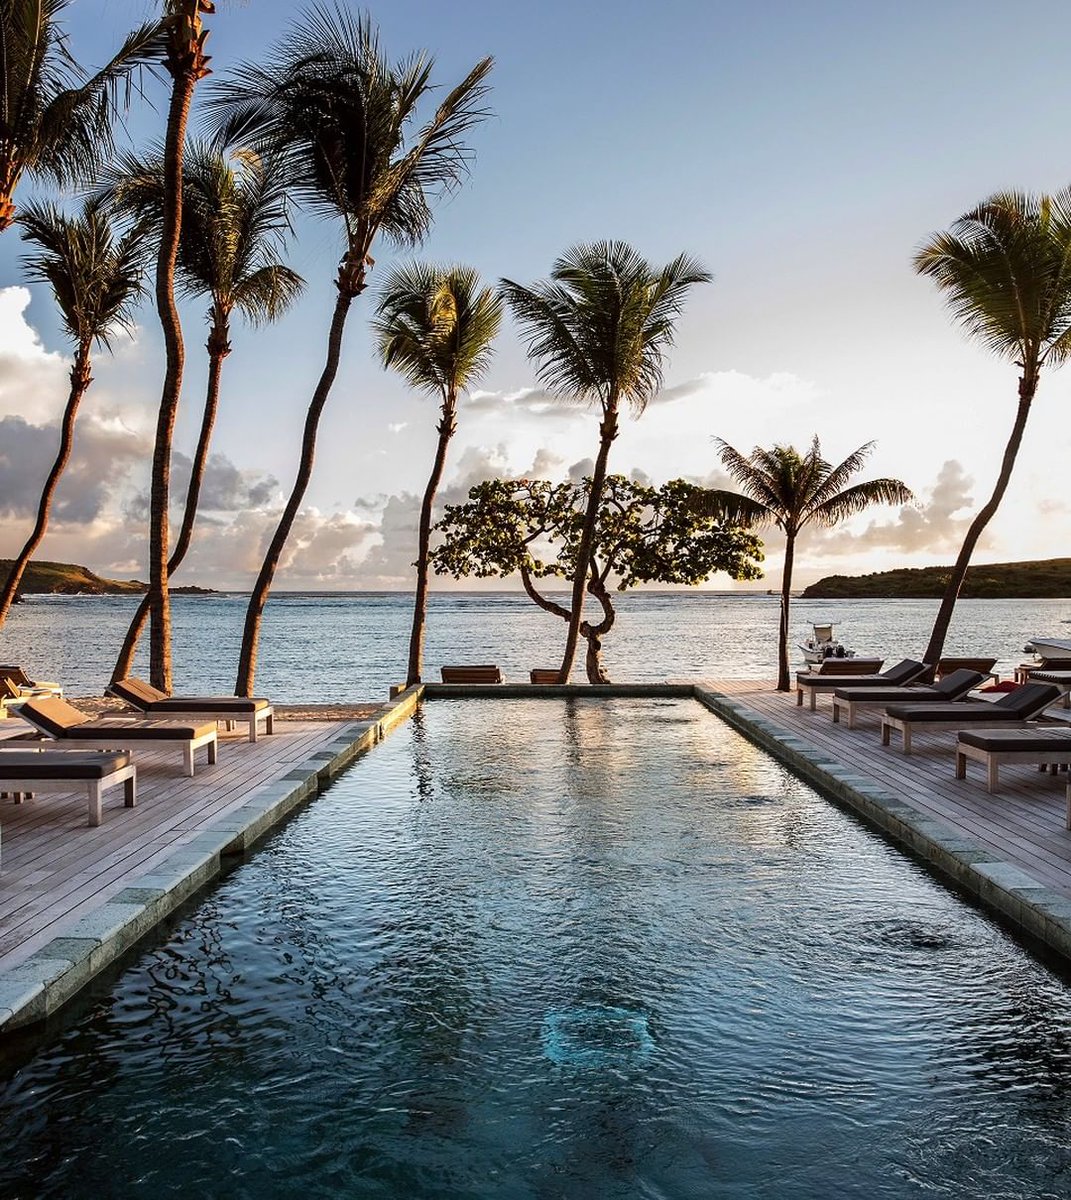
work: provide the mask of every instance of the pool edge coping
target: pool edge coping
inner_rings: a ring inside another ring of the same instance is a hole
[[[422,684],[408,688],[361,720],[326,722],[338,726],[336,736],[311,757],[286,769],[286,773],[250,791],[239,807],[217,817],[190,839],[177,843],[165,859],[132,878],[128,885],[14,966],[0,972],[0,1036],[51,1017],[81,992],[92,980],[163,923],[171,913],[220,875],[227,859],[248,852],[298,806],[314,798],[340,771],[380,742],[396,726],[413,715],[424,693]]]

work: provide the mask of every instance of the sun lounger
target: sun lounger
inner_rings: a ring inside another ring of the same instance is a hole
[[[46,681],[36,681],[29,678],[21,666],[13,665],[0,665],[0,679],[6,680],[16,691],[19,697],[26,696],[54,696],[62,698],[64,689],[58,683]]]
[[[957,730],[968,724],[983,728],[989,725],[1000,725],[1006,722],[1023,724],[1037,717],[1062,694],[1056,685],[1030,683],[1002,695],[999,700],[950,703],[923,702],[889,706],[882,715],[881,736],[882,745],[889,745],[893,729],[901,732],[903,753],[910,754],[912,733],[916,726],[922,732]]]
[[[220,696],[208,697],[170,696],[141,680],[132,677],[109,684],[107,692],[137,709],[147,717],[183,719],[200,722],[226,722],[228,729],[236,723],[247,724],[249,742],[257,741],[259,724],[263,723],[267,734],[273,733],[274,717],[272,705],[265,699]]]
[[[979,762],[986,767],[987,790],[991,793],[997,790],[999,765],[1003,763],[1027,763],[1043,767],[1071,763],[1071,729],[1035,727],[1008,729],[963,730],[959,732],[956,748],[955,779],[965,779],[967,760]]]
[[[442,666],[441,671],[442,683],[465,684],[498,684],[503,682],[500,668],[496,665],[475,665],[471,666]]]
[[[847,727],[854,730],[856,713],[862,708],[885,707],[890,704],[930,700],[945,701],[955,701],[963,698],[986,679],[986,675],[977,670],[961,669],[946,675],[937,684],[895,688],[859,688],[848,687],[836,690],[833,696],[833,722],[839,722],[841,709],[847,712]]]
[[[0,754],[0,794],[13,795],[16,803],[36,792],[70,792],[85,788],[88,798],[88,822],[90,826],[100,826],[102,818],[102,796],[104,791],[119,784],[123,785],[126,808],[136,805],[136,767],[127,754],[77,753],[57,750],[33,751],[4,749]]]
[[[1039,669],[1031,671],[1029,678],[1031,682],[1051,683],[1061,688],[1063,695],[1063,708],[1071,708],[1071,669],[1053,670]]]
[[[817,693],[822,692],[835,692],[838,688],[877,687],[900,687],[915,682],[927,681],[932,670],[923,663],[905,659],[884,672],[857,676],[847,675],[830,675],[801,672],[797,674],[797,705],[802,705],[805,691],[810,693],[810,709],[815,712]]]
[[[217,733],[215,723],[195,725],[156,720],[118,718],[95,720],[63,700],[51,698],[25,700],[18,714],[47,737],[77,749],[117,750],[178,748],[182,750],[186,775],[194,776],[194,752],[206,746],[209,765],[217,761]]]
[[[530,682],[535,685],[552,685],[557,683],[559,673],[559,669],[531,669],[530,674]]]
[[[1047,657],[1041,656],[1039,661],[1022,663],[1015,668],[1014,675],[1015,682],[1022,683],[1031,681],[1037,672],[1043,672],[1071,670],[1071,658]]]

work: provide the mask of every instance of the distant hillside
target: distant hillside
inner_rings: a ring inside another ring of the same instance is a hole
[[[41,561],[31,561],[21,581],[20,593],[27,595],[36,594],[99,595],[128,594],[140,594],[147,591],[147,584],[136,580],[128,581],[103,578],[81,565]],[[172,588],[172,592],[179,594],[208,594],[211,589],[188,586]],[[5,582],[13,564],[12,559],[0,559],[0,587]]]
[[[1021,599],[1048,598],[1071,598],[1071,557],[1036,561],[981,565],[969,567],[961,595],[965,598]],[[844,598],[941,598],[952,568],[943,566],[917,569],[901,569],[858,576],[831,575],[806,588],[802,593],[803,598],[827,599]]]

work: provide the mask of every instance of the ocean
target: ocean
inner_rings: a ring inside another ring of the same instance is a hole
[[[390,685],[404,680],[412,602],[410,593],[275,593],[265,614],[255,691],[280,703],[385,700]],[[726,678],[770,678],[775,674],[778,597],[763,595],[698,591],[634,592],[617,597],[618,619],[604,643],[604,661],[614,682]],[[0,661],[22,663],[33,677],[62,681],[71,696],[102,694],[137,598],[34,596],[13,610],[0,636]],[[445,663],[498,663],[509,681],[527,681],[529,668],[559,665],[565,624],[535,607],[522,592],[440,592],[430,596],[424,678],[435,680]],[[232,692],[246,604],[244,594],[173,597],[175,687],[179,692]],[[937,607],[937,600],[859,600],[817,601],[797,599],[792,608],[793,647],[807,635],[813,622],[834,621],[837,635],[858,653],[879,654],[891,661],[922,655]],[[1023,660],[1025,640],[1033,636],[1071,636],[1071,600],[961,600],[945,647],[948,655],[996,655],[1004,672]],[[147,671],[147,637],[136,669]],[[582,658],[572,678],[583,682]]]

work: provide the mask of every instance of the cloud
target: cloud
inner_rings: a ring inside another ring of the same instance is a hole
[[[31,293],[24,287],[0,287],[0,415],[16,415],[46,423],[59,414],[65,404],[69,387],[69,362],[63,355],[45,350],[38,334],[26,319],[25,313],[31,299]]]
[[[79,414],[72,457],[59,483],[52,518],[56,524],[88,524],[100,519],[116,496],[126,486],[132,471],[147,461],[149,442],[117,423],[90,413]],[[40,493],[59,447],[60,433],[59,424],[33,425],[20,416],[0,416],[0,516],[18,519],[35,515]]]
[[[691,379],[661,390],[650,402],[651,405],[662,405],[699,394],[708,394],[711,399],[736,404],[748,404],[759,399],[766,407],[772,403],[779,406],[805,404],[820,398],[823,393],[817,385],[790,372],[774,372],[764,377],[755,377],[735,370],[714,372],[705,372]]]
[[[278,498],[279,484],[275,476],[254,470],[239,470],[224,453],[211,453],[207,462],[198,504],[199,520],[203,514],[229,513],[267,508]],[[192,458],[179,451],[173,451],[170,486],[172,513],[178,514],[182,512],[192,473]],[[127,498],[124,510],[128,519],[142,524],[149,519],[150,499],[148,490],[142,490]]]
[[[553,396],[541,388],[531,386],[508,391],[475,390],[466,397],[461,406],[465,413],[500,415],[511,413],[523,413],[539,416],[546,415],[568,420],[587,415],[587,405],[573,404]]]
[[[844,555],[857,553],[861,550],[893,550],[908,554],[917,553],[940,554],[958,550],[971,518],[973,480],[958,461],[948,460],[941,467],[934,485],[928,490],[928,499],[901,507],[893,521],[872,520],[863,530],[849,533],[844,527],[827,531],[815,548],[815,553]]]

